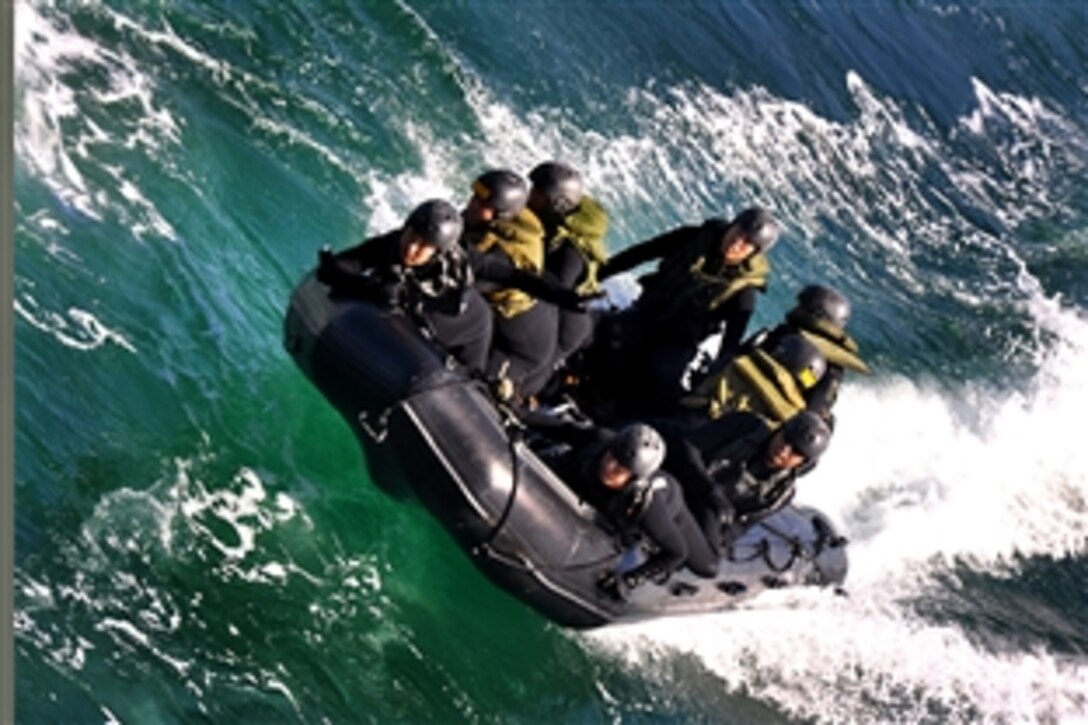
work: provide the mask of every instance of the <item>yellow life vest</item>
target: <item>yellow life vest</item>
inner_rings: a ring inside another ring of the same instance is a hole
[[[587,272],[575,290],[582,294],[590,294],[600,291],[600,284],[597,276],[600,266],[607,261],[609,255],[603,240],[608,230],[609,220],[607,212],[594,199],[584,195],[578,206],[563,218],[549,244],[554,247],[566,242],[571,243],[584,260]]]
[[[485,253],[497,245],[513,262],[518,269],[540,274],[544,268],[544,228],[533,212],[526,208],[511,220],[493,220],[481,237],[473,242],[477,250]],[[488,293],[486,296],[496,312],[505,318],[511,318],[533,307],[535,298],[520,290],[512,288],[504,288]]]
[[[709,300],[708,309],[713,310],[743,290],[752,287],[765,289],[770,270],[769,259],[761,252],[756,252],[740,264],[733,267],[727,267],[720,273],[709,273],[705,271],[706,257],[699,257],[689,270],[698,285],[712,285],[721,287],[720,291]]]
[[[826,320],[817,318],[795,309],[787,313],[787,321],[797,329],[820,349],[829,364],[866,374],[870,373],[869,366],[860,358],[858,344],[839,327]]]
[[[770,262],[764,254],[757,252],[739,265],[724,265],[722,261],[721,242],[729,223],[720,219],[713,219],[704,223],[697,231],[697,237],[663,258],[656,271],[639,278],[644,290],[635,304],[657,324],[669,324],[679,315],[701,310],[711,312],[748,288],[765,289],[770,271]]]
[[[739,356],[732,361],[721,374],[704,382],[692,395],[686,397],[682,402],[686,407],[705,408],[709,419],[715,419],[730,411],[748,411],[758,414],[774,429],[807,406],[802,392],[789,370],[764,351],[757,348],[751,353]]]

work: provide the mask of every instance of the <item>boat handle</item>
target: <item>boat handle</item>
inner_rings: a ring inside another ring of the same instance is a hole
[[[377,444],[382,444],[388,435],[388,423],[389,409],[385,409],[377,418],[377,427],[371,425],[369,420],[370,412],[365,410],[361,411],[358,415],[358,420],[361,426],[371,437]]]

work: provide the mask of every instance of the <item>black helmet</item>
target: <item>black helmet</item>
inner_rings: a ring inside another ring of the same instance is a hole
[[[418,234],[420,238],[442,251],[446,251],[456,246],[463,230],[463,221],[461,216],[453,205],[443,199],[431,199],[417,206],[409,215],[404,226]]]
[[[649,425],[638,423],[630,425],[619,431],[609,444],[608,448],[618,464],[631,471],[636,478],[646,478],[659,469],[665,457],[665,442],[659,433]]]
[[[730,225],[738,228],[758,250],[765,253],[772,247],[777,240],[780,230],[779,224],[769,211],[760,207],[752,207],[744,210],[735,217]]]
[[[489,170],[477,178],[472,185],[473,193],[496,211],[497,217],[501,219],[509,219],[515,217],[526,205],[528,194],[528,186],[526,181],[519,175],[511,170]]]
[[[811,388],[822,378],[826,370],[827,362],[825,356],[816,345],[801,334],[795,333],[783,336],[770,352],[771,356],[785,367],[801,385],[804,390]]]
[[[825,320],[840,328],[845,328],[851,313],[850,304],[846,297],[833,288],[813,284],[805,287],[797,296],[798,308],[815,318]]]
[[[783,424],[782,429],[785,441],[796,452],[804,456],[808,462],[814,461],[822,455],[828,446],[831,438],[831,430],[820,416],[808,410],[804,410],[791,418]]]
[[[578,206],[583,196],[583,183],[581,175],[576,169],[565,163],[552,161],[539,164],[530,172],[529,177],[534,189],[538,190],[547,198],[550,211],[561,216],[567,214]]]

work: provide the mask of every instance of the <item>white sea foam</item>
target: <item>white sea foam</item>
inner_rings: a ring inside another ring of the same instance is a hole
[[[22,292],[14,301],[15,312],[28,323],[39,330],[50,335],[64,346],[79,350],[94,350],[108,343],[112,343],[134,354],[137,350],[125,336],[102,323],[93,313],[74,307],[70,308],[63,314],[43,309],[31,295]]]
[[[102,164],[97,157],[101,147],[136,148],[152,159],[180,143],[180,126],[168,109],[156,99],[156,81],[132,57],[81,35],[63,19],[63,15],[21,2],[15,10],[15,50],[18,109],[15,119],[15,155],[64,202],[90,219],[100,220],[115,213],[139,240],[151,235],[161,238],[177,239],[173,228],[141,190],[130,169]],[[72,79],[90,69],[100,71],[107,80],[105,86],[77,86]],[[87,111],[90,107],[108,111],[116,123],[109,131],[96,124]],[[107,172],[116,184],[108,188],[90,180],[93,176],[84,171],[94,165]]]
[[[973,136],[997,157],[995,165],[980,167],[968,161],[949,167],[949,174],[960,189],[980,207],[988,209],[1007,226],[1013,227],[1026,219],[1053,214],[1062,210],[1061,199],[1068,185],[1083,177],[1088,165],[1088,137],[1078,125],[1040,99],[992,89],[979,79],[972,78],[977,107],[959,121],[960,131],[954,138]]]
[[[209,684],[200,657],[174,646],[176,632],[195,625],[190,618],[204,595],[176,590],[164,584],[155,573],[165,561],[200,563],[210,576],[280,587],[293,575],[315,584],[324,581],[293,562],[273,560],[257,546],[260,536],[291,526],[313,527],[293,497],[283,492],[270,497],[258,473],[244,466],[222,486],[209,486],[200,478],[213,457],[202,450],[190,459],[177,459],[163,477],[144,490],[122,486],[102,496],[74,539],[63,544],[62,551],[74,573],[66,579],[39,581],[19,571],[15,580],[20,592],[15,624],[18,640],[31,644],[56,665],[75,672],[84,667],[88,651],[102,645],[105,637],[119,650],[137,652],[169,667],[197,693]],[[94,623],[92,641],[68,627],[71,611],[89,614]],[[347,562],[344,568],[365,586],[370,586],[370,563]]]

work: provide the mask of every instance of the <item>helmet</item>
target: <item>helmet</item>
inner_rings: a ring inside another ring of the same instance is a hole
[[[779,224],[769,211],[760,207],[750,207],[739,213],[729,224],[738,228],[759,251],[767,252],[776,242],[780,232]]]
[[[814,461],[822,455],[828,446],[831,438],[831,430],[821,417],[815,413],[805,410],[795,415],[783,424],[782,429],[785,440],[793,450],[802,455],[810,462]]]
[[[797,295],[798,308],[815,318],[825,320],[840,328],[844,328],[849,320],[851,312],[850,304],[844,295],[832,288],[819,285],[808,285]]]
[[[629,470],[638,478],[646,478],[659,469],[665,457],[665,442],[659,433],[649,425],[638,423],[627,426],[617,433],[608,446],[608,451],[612,453],[618,464]]]
[[[816,385],[823,376],[826,370],[827,362],[824,355],[815,344],[799,333],[784,335],[770,352],[771,356],[785,367],[801,385],[806,390]]]
[[[461,236],[463,228],[462,217],[453,205],[443,199],[431,199],[417,206],[409,215],[404,226],[417,234],[426,242],[445,252],[456,246]]]
[[[473,193],[496,211],[497,217],[501,219],[510,219],[516,216],[526,205],[528,194],[528,184],[519,174],[509,170],[489,170],[477,178],[472,185]]]
[[[581,175],[576,169],[569,165],[561,162],[544,162],[535,167],[529,174],[529,178],[534,188],[540,191],[547,198],[550,211],[562,216],[573,210],[581,201],[583,194],[583,183]]]

